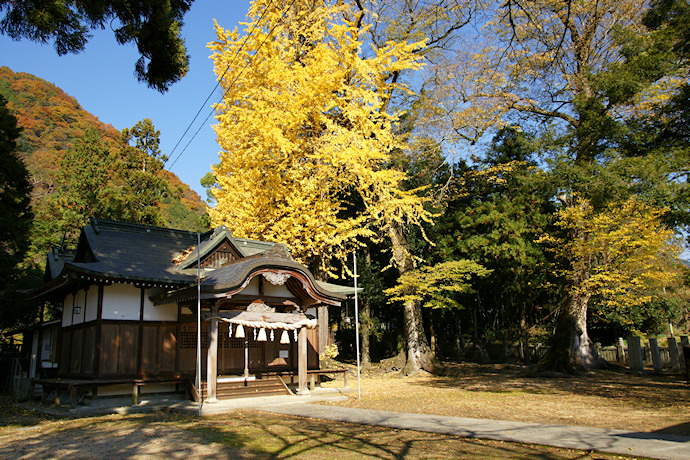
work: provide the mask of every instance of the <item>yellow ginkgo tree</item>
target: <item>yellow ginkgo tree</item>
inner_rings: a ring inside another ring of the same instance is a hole
[[[587,319],[591,301],[595,299],[603,310],[631,310],[651,301],[654,293],[673,284],[678,275],[675,263],[681,250],[674,238],[674,232],[662,223],[663,210],[651,207],[635,196],[625,201],[611,203],[599,212],[595,211],[586,199],[575,199],[557,213],[556,225],[562,230],[562,237],[552,235],[542,238],[543,242],[548,243],[557,257],[568,262],[567,267],[559,273],[566,279],[567,294],[560,308],[568,310],[566,314],[560,314],[555,341],[564,340],[569,341],[554,348],[565,356],[553,355],[557,366],[596,367],[599,359],[593,349],[587,330]]]
[[[220,162],[213,170],[216,180],[213,194],[217,204],[211,212],[213,225],[226,224],[240,237],[259,238],[287,244],[296,258],[326,275],[334,259],[344,260],[348,252],[367,239],[386,237],[391,241],[394,262],[402,274],[413,267],[412,258],[404,232],[406,225],[419,225],[432,217],[425,208],[426,198],[417,190],[403,190],[404,172],[388,168],[391,152],[405,147],[394,131],[399,114],[390,112],[392,93],[408,91],[398,77],[402,72],[420,69],[422,42],[389,41],[378,46],[364,40],[370,30],[362,22],[363,10],[354,10],[345,2],[316,2],[300,0],[291,3],[256,0],[251,4],[243,34],[216,26],[217,40],[210,44],[216,72],[223,89],[223,99],[216,107],[216,134],[221,147]],[[429,355],[421,325],[421,310],[418,304],[409,301],[405,306],[405,321],[408,340],[408,360],[413,361],[412,370],[428,367]]]

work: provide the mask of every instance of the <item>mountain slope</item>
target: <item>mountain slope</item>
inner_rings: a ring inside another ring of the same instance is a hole
[[[82,137],[87,130],[96,130],[100,138],[115,155],[120,146],[120,133],[111,125],[102,123],[98,118],[83,109],[76,100],[54,85],[31,74],[14,72],[7,67],[0,67],[0,94],[8,100],[7,107],[23,130],[18,142],[20,153],[28,168],[34,188],[32,196],[32,208],[39,210],[49,195],[56,193],[57,179],[62,156],[73,147],[75,140]],[[174,174],[166,171],[167,178],[173,189],[179,192],[179,196],[169,196],[162,199],[161,213],[167,226],[195,231],[205,228],[207,206],[200,196]],[[44,233],[51,228],[50,222],[35,222],[34,228]],[[32,259],[43,258],[39,253],[47,247],[35,247]],[[54,244],[59,243],[60,235],[53,235],[47,239]],[[50,214],[36,212],[37,220],[44,219]]]

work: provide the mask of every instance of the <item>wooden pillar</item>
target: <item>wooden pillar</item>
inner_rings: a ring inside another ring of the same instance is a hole
[[[97,312],[95,330],[95,332],[94,366],[95,376],[97,378],[101,375],[100,366],[101,361],[100,358],[102,346],[101,342],[102,332],[103,301],[104,297],[104,285],[99,284],[97,294],[98,297],[97,302]]]
[[[140,290],[140,307],[138,327],[137,362],[137,374],[139,378],[145,378],[144,361],[143,357],[144,353],[143,349],[144,345],[144,322],[143,324],[144,317],[145,295],[145,289],[143,286]]]
[[[39,327],[35,330],[38,335],[38,341],[37,346],[38,348],[36,361],[34,371],[34,378],[43,378],[42,371],[42,356],[44,337],[46,330],[43,326],[44,318],[44,305],[42,304],[40,308]],[[33,395],[31,393],[28,398],[32,399]],[[51,336],[51,341],[54,340]]]
[[[299,329],[298,342],[298,394],[305,394],[308,392],[307,387],[307,330],[305,326]]]
[[[207,394],[209,402],[213,402],[217,400],[216,396],[217,364],[218,342],[218,319],[212,319],[210,323],[209,334],[209,346],[207,358]],[[212,315],[216,315],[218,312],[218,308],[215,304],[211,309]]]

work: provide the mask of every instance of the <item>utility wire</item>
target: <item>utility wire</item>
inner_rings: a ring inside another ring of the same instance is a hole
[[[269,10],[268,6],[253,27],[225,69],[223,73],[217,81],[213,89],[201,106],[194,118],[190,123],[185,131],[174,147],[169,157],[171,157],[190,129],[212,96],[218,88],[220,84],[251,35],[261,22]],[[169,172],[187,149],[210,118],[215,113],[213,108],[179,154],[177,156],[168,169]],[[284,11],[279,21],[274,25],[256,50],[258,52],[264,44],[271,36],[276,28],[280,25],[285,18],[287,13],[295,3],[296,0],[293,0],[289,6]],[[228,88],[231,88],[250,63],[245,62],[243,67],[228,86]],[[218,102],[222,101],[222,94]]]

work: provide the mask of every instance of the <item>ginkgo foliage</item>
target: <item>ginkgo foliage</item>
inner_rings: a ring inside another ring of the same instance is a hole
[[[629,311],[651,301],[655,293],[674,283],[678,274],[674,265],[680,250],[674,238],[674,233],[661,222],[663,211],[649,206],[636,197],[632,197],[625,201],[611,203],[602,211],[595,211],[587,200],[581,198],[557,212],[556,225],[563,230],[563,237],[545,236],[541,241],[550,243],[551,249],[558,257],[570,262],[560,273],[567,281],[569,301],[561,308],[571,309],[572,314],[561,317],[577,319],[572,324],[564,326],[562,330],[571,329],[578,343],[563,348],[571,354],[566,360],[573,364],[594,365],[597,358],[592,352],[586,326],[590,300],[596,300],[600,309],[621,312]]]
[[[418,222],[429,217],[423,207],[424,199],[416,193],[402,190],[403,172],[385,168],[391,151],[402,146],[394,131],[397,115],[386,110],[392,90],[405,89],[403,85],[389,81],[390,74],[421,67],[420,58],[412,53],[424,44],[390,42],[381,47],[366,45],[363,38],[367,28],[345,18],[357,16],[347,5],[337,2],[296,1],[291,4],[259,0],[252,2],[243,34],[216,26],[218,40],[210,44],[216,72],[224,92],[222,101],[216,105],[218,123],[214,126],[221,148],[220,163],[212,169],[218,182],[212,191],[217,205],[210,213],[214,225],[227,224],[238,237],[256,238],[285,243],[297,259],[327,272],[332,258],[344,259],[346,252],[363,239],[375,237],[377,233],[372,224],[388,221]]]
[[[391,301],[405,301],[423,302],[423,307],[441,309],[450,308],[463,308],[456,298],[456,294],[470,293],[474,292],[471,282],[475,277],[487,277],[492,271],[473,261],[463,259],[442,262],[432,266],[426,266],[406,272],[399,279],[397,285],[384,291]]]
[[[664,226],[661,221],[663,210],[652,208],[634,197],[622,203],[610,203],[604,212],[594,212],[591,206],[585,201],[579,206],[566,207],[557,213],[557,225],[567,232],[583,232],[583,238],[575,240],[566,239],[555,244],[555,252],[577,262],[563,273],[572,277],[575,272],[582,273],[581,282],[571,286],[572,295],[581,296],[595,296],[603,307],[608,309],[633,308],[651,301],[653,293],[673,283],[677,274],[669,263],[679,255],[679,246],[675,243],[673,230]]]

